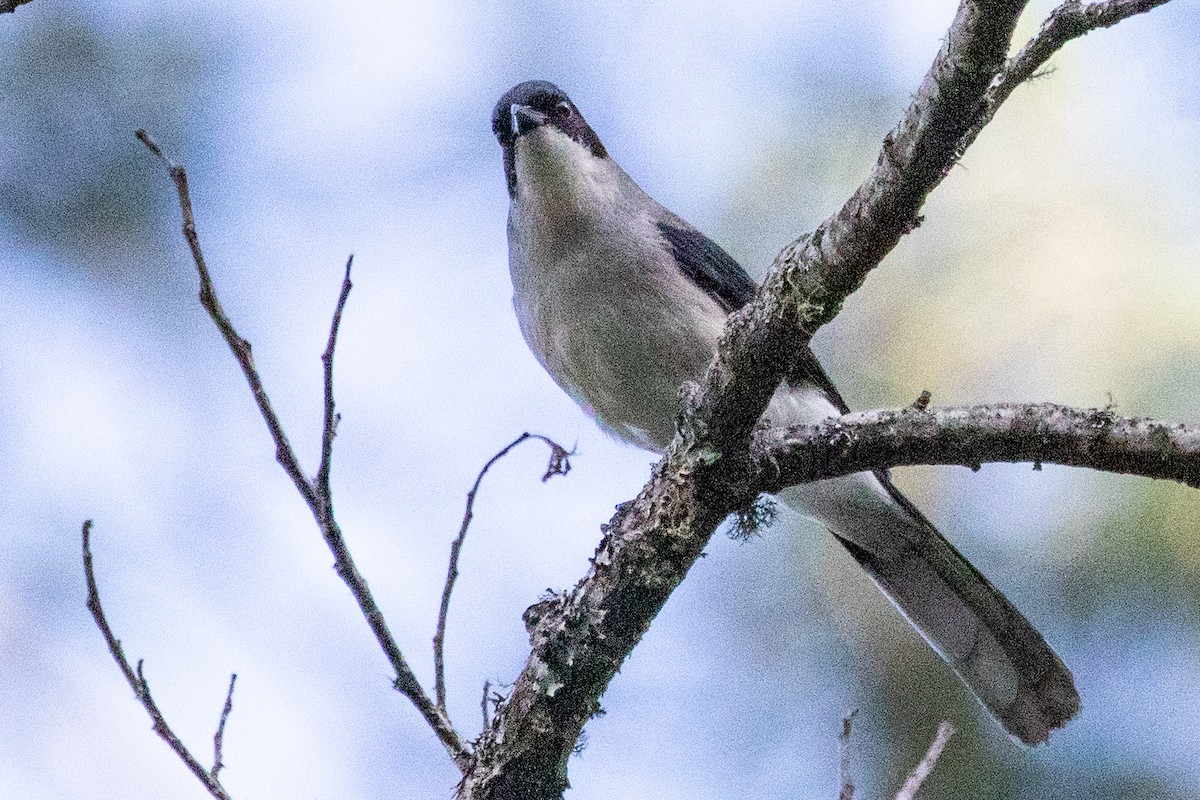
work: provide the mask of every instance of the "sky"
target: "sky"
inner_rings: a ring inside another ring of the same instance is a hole
[[[334,503],[351,548],[419,678],[431,685],[431,646],[449,548],[478,468],[523,430],[542,433],[577,451],[570,476],[540,483],[546,452],[528,442],[491,470],[478,498],[448,624],[449,713],[468,739],[479,730],[483,686],[511,683],[529,650],[520,614],[547,590],[567,589],[583,576],[605,520],[646,481],[655,456],[609,439],[551,382],[525,348],[512,315],[505,236],[506,192],[488,117],[497,98],[517,81],[544,77],[564,87],[625,169],[661,202],[707,232],[759,277],[780,248],[834,211],[865,175],[940,45],[954,2],[740,3],[242,3],[37,0],[0,19],[0,486],[0,798],[204,797],[203,789],[154,735],[85,609],[79,526],[92,518],[96,573],[110,622],[176,731],[205,762],[231,672],[239,674],[221,776],[233,797],[451,797],[457,774],[436,739],[401,696],[300,498],[284,474],[236,364],[201,308],[169,177],[131,134],[144,127],[189,173],[201,239],[225,309],[246,338],[294,447],[311,473],[319,453],[322,352],[346,257],[354,253],[354,281],[335,361],[340,424],[333,463]],[[1200,789],[1200,560],[1194,538],[1200,502],[1184,487],[1049,466],[898,470],[897,482],[1039,628],[1075,673],[1085,710],[1044,749],[1014,746],[822,530],[791,517],[746,543],[719,534],[615,679],[570,768],[570,798],[834,797],[841,716],[856,707],[853,764],[864,797],[894,793],[944,718],[959,728],[925,796],[1192,798]],[[1200,72],[1193,5],[1182,0],[1069,45],[1046,75],[1019,90],[927,204],[923,226],[901,243],[814,346],[853,408],[905,406],[928,388],[937,404],[1046,400],[1177,421],[1200,420],[1200,227]],[[1017,35],[1028,38],[1052,4],[1034,2]]]

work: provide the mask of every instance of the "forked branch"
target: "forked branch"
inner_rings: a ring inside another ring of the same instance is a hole
[[[103,608],[95,576],[90,541],[92,521],[87,519],[82,525],[82,546],[84,570],[88,593],[87,606],[106,641],[111,654],[138,700],[151,719],[154,732],[161,737],[204,786],[211,796],[220,800],[229,800],[229,796],[219,780],[218,775],[223,766],[221,752],[225,726],[232,709],[232,696],[236,675],[232,676],[214,740],[214,763],[212,769],[206,769],[172,730],[152,696],[148,682],[144,676],[142,660],[138,660],[136,668],[131,666],[118,639],[114,635]]]
[[[935,766],[955,730],[952,724],[944,720],[939,726],[932,741],[925,754],[910,772],[901,788],[895,796],[893,800],[915,800],[917,793]],[[850,774],[850,760],[849,755],[852,724],[856,712],[851,712],[842,719],[842,728],[839,738],[839,785],[838,800],[854,800],[855,786]]]
[[[1038,33],[1023,46],[1016,56],[1009,60],[986,94],[984,112],[963,136],[959,146],[960,154],[966,150],[992,118],[1001,105],[1017,87],[1037,74],[1051,57],[1067,43],[1094,30],[1110,27],[1133,15],[1140,14],[1164,4],[1169,0],[1112,0],[1108,2],[1082,3],[1077,0],[1068,0],[1056,8],[1043,23]]]
[[[171,161],[145,131],[138,130],[136,137],[166,165],[177,192],[182,215],[182,227],[200,279],[200,301],[221,333],[242,370],[275,445],[277,459],[309,507],[335,560],[335,570],[349,588],[377,641],[395,672],[394,687],[409,699],[432,728],[456,764],[462,766],[468,757],[467,747],[444,714],[433,702],[420,684],[390,631],[382,612],[357,568],[334,515],[330,485],[332,446],[338,418],[333,397],[333,352],[345,305],[351,288],[350,273],[352,259],[348,260],[323,359],[324,375],[324,416],[320,465],[315,479],[308,478],[300,466],[253,362],[250,343],[238,333],[221,306],[200,245],[185,169]]]

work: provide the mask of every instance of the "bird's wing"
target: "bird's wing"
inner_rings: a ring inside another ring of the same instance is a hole
[[[721,247],[701,232],[680,219],[667,222],[658,222],[657,225],[687,277],[707,293],[728,313],[741,308],[753,298],[757,288],[755,283],[740,265]]]

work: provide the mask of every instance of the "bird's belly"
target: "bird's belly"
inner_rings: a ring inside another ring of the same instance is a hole
[[[651,450],[662,451],[672,438],[679,404],[678,390],[685,381],[698,379],[711,360],[725,316],[706,294],[686,283],[664,288],[640,277],[625,275],[623,280],[578,280],[571,282],[543,282],[536,297],[526,298],[524,314],[520,294],[516,301],[526,339],[550,374],[602,427],[623,440]],[[590,272],[574,270],[567,273],[595,278]]]

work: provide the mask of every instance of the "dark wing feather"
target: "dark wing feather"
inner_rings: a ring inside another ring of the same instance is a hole
[[[718,245],[702,233],[691,226],[661,222],[657,224],[684,273],[697,285],[716,300],[727,313],[739,309],[752,299],[757,288],[755,283],[738,263]]]
[[[811,349],[805,346],[804,351],[794,368],[789,378],[791,382],[807,382],[819,388],[825,395],[838,409],[841,414],[849,413],[850,409],[835,386],[827,375]]]

